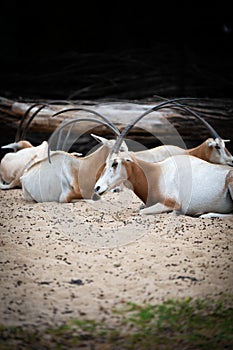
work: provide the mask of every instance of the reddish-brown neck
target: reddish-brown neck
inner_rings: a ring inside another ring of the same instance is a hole
[[[206,146],[205,142],[200,145],[194,148],[188,150],[188,154],[193,156],[197,157],[206,161],[209,161],[210,159],[211,148]]]
[[[129,161],[125,161],[124,163],[125,165],[128,177],[128,181],[132,184],[134,193],[145,203],[147,202],[148,194],[148,184],[146,176],[144,172],[140,166],[134,162]]]

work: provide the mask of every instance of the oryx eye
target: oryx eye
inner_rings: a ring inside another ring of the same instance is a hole
[[[221,148],[219,147],[221,146],[217,145],[214,147],[218,150]]]
[[[114,170],[117,166],[118,164],[115,160],[112,164],[112,168],[114,168]]]

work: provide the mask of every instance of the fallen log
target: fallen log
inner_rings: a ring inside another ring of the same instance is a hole
[[[121,130],[130,122],[148,109],[162,101],[158,99],[144,101],[144,100],[130,102],[126,101],[109,102],[103,101],[27,101],[22,102],[9,100],[0,97],[0,112],[2,124],[2,129],[5,133],[1,135],[1,145],[13,139],[7,141],[7,134],[6,130],[10,130],[11,135],[15,133],[23,116],[30,106],[46,102],[47,106],[41,110],[31,124],[27,134],[27,138],[36,144],[40,143],[43,139],[48,139],[53,132],[63,121],[67,121],[79,117],[94,117],[89,112],[81,111],[66,112],[52,119],[53,114],[66,108],[82,107],[95,110],[107,117]],[[210,136],[209,132],[200,122],[186,112],[167,108],[152,113],[141,120],[130,132],[129,137],[149,147],[155,146],[162,143],[174,143],[176,138],[175,131],[179,133],[188,147],[199,143]],[[224,139],[228,139],[232,138],[233,122],[232,112],[233,110],[233,100],[229,99],[202,99],[200,100],[185,101],[185,104],[199,113],[211,124]],[[87,134],[94,133],[108,137],[112,134],[103,125],[93,129],[93,123],[86,122],[77,126],[78,130],[87,130]],[[86,147],[91,139],[86,137],[82,143],[82,147]],[[28,116],[29,118],[40,106],[35,106],[31,110]]]

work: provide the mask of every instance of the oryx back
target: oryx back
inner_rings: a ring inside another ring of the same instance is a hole
[[[186,150],[176,146],[170,145],[163,145],[154,148],[136,152],[133,152],[137,159],[141,159],[148,162],[154,162],[154,163],[162,161],[173,155],[178,155],[187,154]]]
[[[78,159],[64,152],[60,151],[55,151],[51,156],[51,162],[50,164],[47,158],[46,158],[30,167],[24,174],[21,178],[23,192],[25,199],[31,199],[37,202],[61,201],[65,201],[66,197],[72,189],[73,185],[74,179],[72,175],[72,169],[79,161]]]

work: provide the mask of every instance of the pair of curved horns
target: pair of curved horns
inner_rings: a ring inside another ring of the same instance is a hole
[[[31,105],[26,111],[23,116],[17,130],[15,138],[15,142],[17,142],[25,137],[27,131],[31,123],[36,116],[43,108],[51,106],[49,104],[43,103],[37,103],[32,105]],[[52,115],[52,118],[67,112],[74,111],[85,111],[85,112],[93,114],[98,117],[105,121],[105,126],[109,126],[112,130],[118,137],[120,134],[120,132],[116,126],[106,117],[98,112],[94,111],[94,110],[81,107],[76,107],[74,108],[67,108],[61,111],[57,112]],[[36,107],[38,107],[38,108],[31,116],[28,120],[25,126],[23,127],[24,123],[28,116],[31,110]],[[100,121],[96,119],[96,122],[100,122]],[[64,125],[60,128],[64,129]],[[57,102],[55,101],[52,103],[54,104]],[[59,129],[56,130],[59,132]]]
[[[176,109],[180,109],[190,113],[191,114],[203,123],[208,129],[213,137],[214,138],[221,138],[218,134],[208,122],[204,119],[195,111],[194,111],[190,108],[178,102],[181,101],[194,99],[192,98],[175,98],[173,99],[163,99],[164,101],[146,111],[138,117],[132,122],[127,125],[123,130],[117,140],[111,152],[111,153],[115,153],[119,152],[120,147],[125,137],[134,126],[143,118],[149,114],[160,109],[166,108],[168,107]]]
[[[175,110],[176,106],[178,109],[182,109],[186,111],[191,114],[202,122],[206,127],[209,131],[211,135],[214,139],[219,138],[220,138],[219,134],[216,131],[208,122],[195,111],[189,107],[185,105],[175,102],[176,103],[172,102],[172,104],[175,106],[173,107]],[[191,100],[198,100],[195,98],[186,98],[184,99]],[[163,98],[161,98],[165,101],[169,101],[169,99]]]
[[[120,132],[118,128],[106,117],[100,113],[95,111],[91,109],[80,107],[71,107],[73,108],[68,108],[61,111],[57,112],[51,116],[54,117],[55,117],[64,113],[72,111],[84,111],[95,115],[100,118],[106,123],[110,126],[111,125],[112,132],[113,130],[117,136],[120,136]]]
[[[39,112],[48,105],[46,104],[41,103],[38,103],[31,105],[25,112],[20,122],[16,132],[15,141],[16,142],[23,140],[30,125],[32,121]],[[24,127],[24,123],[28,116],[31,110],[36,107],[38,107],[38,108],[31,116],[28,120],[25,126]]]
[[[67,101],[57,101],[55,100],[50,103],[51,104],[45,103],[36,103],[30,106],[25,112],[18,126],[15,138],[15,142],[17,142],[21,140],[23,140],[30,125],[33,120],[36,116],[43,108],[52,106],[50,105],[53,104],[69,104],[69,102]],[[24,127],[24,123],[28,116],[31,110],[36,107],[38,107],[38,108],[31,116],[27,122],[25,126]]]
[[[51,140],[56,136],[58,136],[57,146],[58,148],[60,144],[61,134],[62,130],[69,125],[71,126],[73,124],[78,122],[85,121],[94,122],[105,126],[110,128],[115,134],[115,135],[119,137],[120,136],[120,132],[118,128],[106,117],[100,113],[95,111],[91,109],[80,107],[74,107],[70,108],[67,108],[61,111],[59,111],[52,115],[52,117],[55,117],[62,114],[67,112],[78,111],[84,111],[88,113],[94,114],[96,116],[100,118],[101,119],[91,118],[80,118],[80,117],[69,121],[60,126],[53,134],[49,142],[48,152],[48,156],[49,162],[51,162],[50,155],[50,150]],[[62,148],[64,149],[66,143],[70,135],[71,128],[70,128],[64,140]]]
[[[100,120],[95,118],[77,118],[69,121],[60,126],[52,135],[49,142],[48,153],[48,159],[51,164],[50,149],[50,147],[52,139],[56,137],[58,134],[58,139],[61,132],[61,131],[69,125],[71,125],[75,123],[86,121],[100,124],[110,128],[118,137],[120,134],[119,130],[117,129],[116,128],[114,124],[110,123],[108,123],[108,119],[104,117],[104,120]],[[66,137],[66,140],[69,136],[69,131]],[[94,112],[95,115],[95,111],[91,111]],[[117,130],[117,132],[115,131]]]

